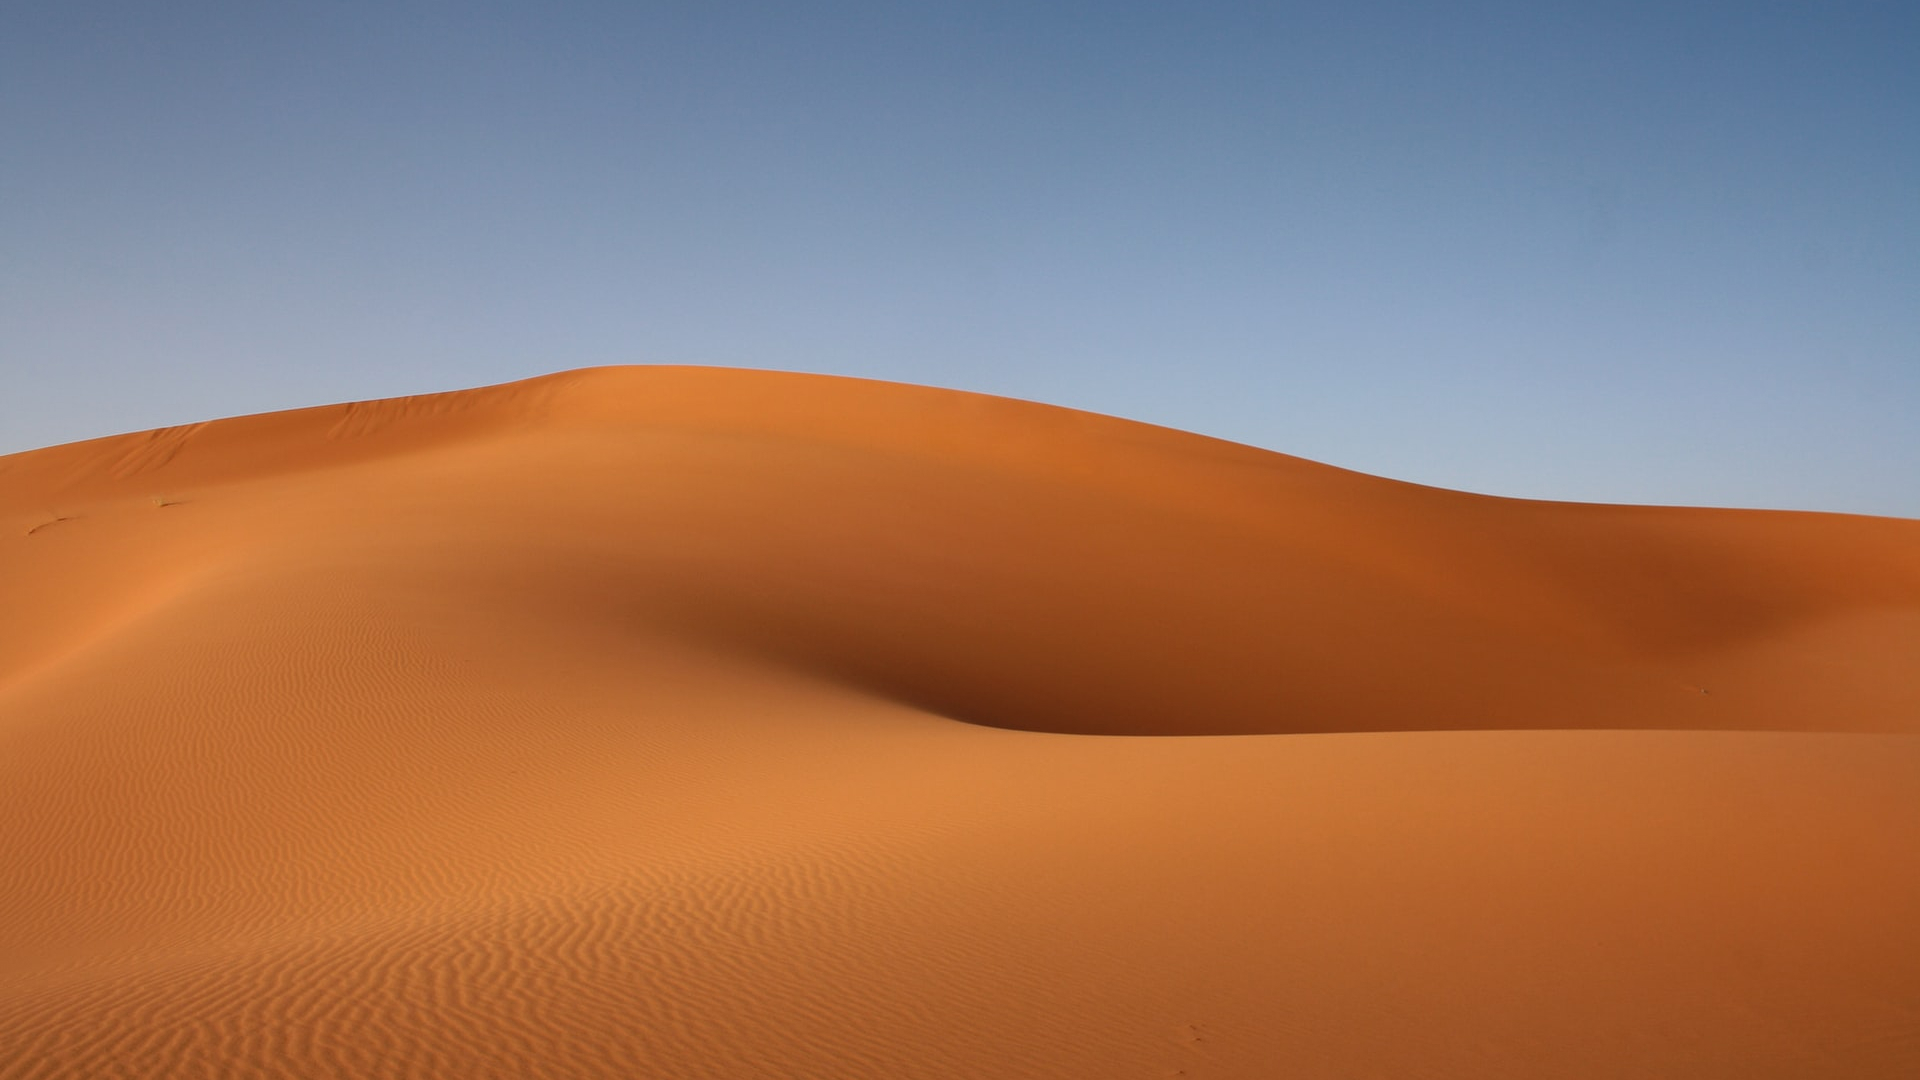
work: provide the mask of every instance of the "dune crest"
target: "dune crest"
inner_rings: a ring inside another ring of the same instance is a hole
[[[1558,1076],[1907,1076],[1920,1066],[1920,869],[1920,521],[1825,514],[1592,505],[1499,499],[1410,485],[1199,436],[1032,403],[856,379],[700,368],[607,368],[469,391],[220,420],[0,457],[0,1076]]]

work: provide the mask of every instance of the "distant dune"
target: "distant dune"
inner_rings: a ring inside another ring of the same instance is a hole
[[[1012,400],[850,379],[700,368],[612,368],[464,392],[237,418],[0,458],[0,1077],[1355,1078],[1920,1077],[1920,521],[1839,515],[1523,502],[1419,487],[1162,428]]]

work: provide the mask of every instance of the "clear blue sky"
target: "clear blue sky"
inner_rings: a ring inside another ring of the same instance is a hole
[[[1421,483],[1530,497],[1830,509],[1920,517],[1920,3],[1321,3],[566,3],[175,3],[14,0],[0,9],[0,452],[215,416],[470,386],[602,363],[701,363],[839,373],[975,389],[1140,418]]]

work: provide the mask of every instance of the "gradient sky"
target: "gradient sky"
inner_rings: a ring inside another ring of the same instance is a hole
[[[1920,3],[991,3],[112,3],[12,0],[0,15],[0,452],[230,414],[455,388],[604,363],[700,363],[850,374],[987,391],[1149,420],[1403,479],[1497,494],[1573,499],[1828,509],[1920,517]]]

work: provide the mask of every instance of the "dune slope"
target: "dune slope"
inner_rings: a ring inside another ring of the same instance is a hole
[[[1165,429],[1004,399],[857,380],[712,369],[632,368],[577,372],[481,390],[223,420],[0,457],[0,1076],[1325,1077],[1911,1076],[1920,1059],[1920,522],[1835,515],[1536,503],[1421,488]]]

